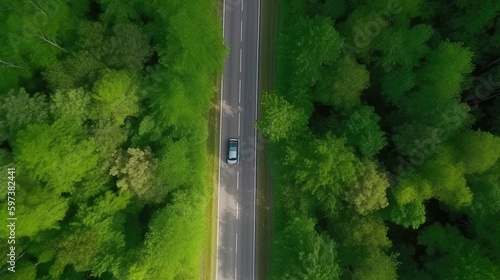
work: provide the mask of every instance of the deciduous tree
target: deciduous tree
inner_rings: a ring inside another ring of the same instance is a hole
[[[6,95],[1,97],[2,101],[0,105],[0,142],[7,140],[13,141],[17,133],[28,125],[36,123],[43,123],[49,120],[48,107],[45,96],[39,94],[29,95],[23,87],[17,92],[12,90]]]
[[[369,86],[369,73],[364,65],[359,64],[351,57],[342,57],[333,66],[325,67],[322,73],[318,82],[318,87],[313,97],[318,100],[326,104],[332,105],[336,108],[349,111],[360,104],[360,96],[363,90]]]
[[[279,95],[275,93],[267,93],[262,97],[261,104],[262,116],[258,121],[256,125],[265,136],[274,141],[277,141],[291,139],[305,131],[308,121],[308,117],[302,108],[292,105]]]
[[[56,194],[73,191],[73,184],[81,180],[90,169],[94,167],[97,161],[97,157],[95,153],[95,143],[92,138],[88,139],[83,138],[81,127],[76,124],[60,119],[51,125],[45,124],[31,124],[17,134],[14,144],[14,155],[17,164],[27,171],[29,171],[29,177],[38,180],[45,182],[49,187],[53,188]]]
[[[335,197],[343,193],[348,185],[354,182],[359,174],[358,172],[362,167],[361,163],[354,154],[352,149],[347,146],[345,138],[336,138],[331,135],[327,135],[322,139],[303,139],[294,147],[290,146],[283,163],[289,168],[295,183],[303,192],[314,195],[320,201],[329,209],[334,209],[336,202]]]
[[[109,172],[113,176],[117,178],[116,184],[118,188],[131,192],[141,200],[147,202],[157,202],[165,195],[161,193],[155,185],[154,178],[155,170],[157,167],[157,162],[154,158],[149,147],[144,149],[134,148],[128,148],[126,154],[124,150],[118,152]]]
[[[374,111],[373,107],[365,106],[361,106],[350,115],[346,123],[345,133],[349,143],[358,148],[362,155],[368,158],[371,158],[377,154],[387,143],[384,132],[381,129],[379,125],[380,118]]]
[[[386,197],[386,190],[390,185],[384,172],[379,171],[375,163],[370,161],[364,161],[364,171],[362,176],[358,180],[358,181],[351,185],[349,190],[346,193],[346,200],[354,209],[358,214],[364,215],[385,207],[389,204]]]
[[[139,112],[139,99],[137,95],[138,85],[138,81],[130,73],[108,70],[110,71],[105,71],[100,80],[94,86],[94,97],[98,104],[97,111],[97,118],[111,121],[117,125],[123,125],[126,117],[131,116],[136,116]]]
[[[287,226],[280,232],[276,236],[275,241],[277,249],[274,259],[273,269],[274,271],[272,279],[325,279],[339,279],[339,268],[336,259],[333,241],[323,234],[318,234],[314,229],[315,224],[311,219],[301,218],[295,218],[289,222]]]

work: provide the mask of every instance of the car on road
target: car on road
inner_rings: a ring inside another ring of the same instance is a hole
[[[227,163],[230,165],[233,165],[238,163],[238,140],[233,138],[232,138],[228,140]]]

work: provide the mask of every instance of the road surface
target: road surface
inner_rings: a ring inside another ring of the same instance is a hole
[[[236,279],[241,280],[255,280],[255,217],[256,183],[256,152],[257,142],[255,126],[257,112],[258,67],[259,67],[258,55],[260,19],[260,0],[224,0],[223,23],[224,42],[230,49],[229,56],[226,60],[222,82],[221,107],[219,181],[218,222],[217,261],[216,280]],[[226,165],[227,141],[230,137],[239,139],[239,163],[232,166]]]

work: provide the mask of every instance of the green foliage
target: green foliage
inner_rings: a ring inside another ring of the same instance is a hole
[[[420,59],[428,54],[429,48],[426,44],[433,32],[432,28],[427,25],[416,25],[409,30],[405,28],[403,29],[398,29],[390,28],[383,30],[379,36],[375,37],[374,49],[383,52],[379,62],[387,73],[397,67],[401,67],[406,69],[410,69],[420,64]]]
[[[18,257],[15,279],[86,279],[90,277],[108,279],[199,279],[198,271],[207,231],[206,208],[209,200],[206,173],[207,113],[210,107],[217,75],[221,74],[226,53],[221,34],[221,21],[216,18],[215,2],[198,0],[185,2],[175,0],[147,2],[131,1],[125,3],[110,0],[30,1],[0,3],[0,37],[4,42],[0,48],[0,166],[17,167],[16,214],[28,223],[16,228]],[[128,276],[131,267],[150,274],[143,277]],[[176,190],[175,194],[166,199],[167,193]],[[0,278],[13,277],[2,273]],[[0,231],[5,235],[7,227]]]
[[[437,49],[430,52],[426,65],[422,69],[421,74],[423,81],[426,81],[429,86],[436,89],[436,92],[443,96],[450,97],[457,97],[460,93],[464,86],[465,76],[471,73],[473,69],[471,61],[473,55],[463,44],[446,41],[443,41]]]
[[[350,144],[357,147],[363,156],[370,158],[376,155],[387,143],[384,132],[380,128],[378,124],[381,118],[374,111],[373,107],[361,106],[360,108],[354,111],[349,117],[346,124],[346,136]]]
[[[10,139],[11,141],[15,137],[17,132],[21,130],[30,124],[37,123],[44,123],[49,119],[47,102],[44,96],[40,94],[29,95],[23,87],[16,94],[14,90],[9,91],[7,95],[0,97],[2,101],[0,105],[0,142]]]
[[[461,161],[464,166],[465,173],[481,173],[487,170],[496,163],[500,155],[500,138],[493,135],[491,133],[478,131],[470,131],[461,134],[454,141],[456,146],[456,150],[454,155],[455,159]]]
[[[13,273],[9,271],[2,271],[2,275],[1,273],[2,279],[9,280],[15,280],[19,279],[28,280],[33,280],[37,279],[36,277],[37,273],[37,269],[36,266],[28,262],[24,262],[22,259],[16,262],[15,272]]]
[[[303,132],[306,127],[308,121],[308,117],[303,109],[293,105],[288,102],[282,97],[274,93],[266,93],[261,100],[261,108],[263,116],[257,123],[256,126],[264,135],[273,141],[278,141],[288,139],[292,139],[297,135]]]
[[[382,93],[385,98],[390,102],[396,105],[403,104],[405,96],[410,90],[416,86],[417,80],[417,75],[413,72],[408,69],[397,69],[399,70],[392,71],[388,73],[384,76],[382,87]]]
[[[481,217],[485,217],[496,214],[500,212],[500,161],[496,161],[498,162],[486,172],[479,174],[470,177],[468,181],[471,186],[471,189],[473,193],[473,204],[471,205],[471,209],[475,216]]]
[[[339,242],[339,256],[344,265],[353,265],[360,261],[363,256],[363,249],[370,248],[370,249],[385,250],[391,246],[391,242],[387,236],[387,228],[380,216],[372,215],[361,216],[356,214],[349,215],[349,212],[341,212],[332,233]]]
[[[468,188],[464,173],[463,167],[449,159],[449,156],[442,152],[437,159],[430,160],[423,165],[421,173],[431,185],[432,191],[434,196],[451,207],[458,209],[464,206],[470,205],[472,201],[472,194],[469,188]]]
[[[398,279],[397,269],[399,264],[397,260],[397,255],[388,255],[378,251],[370,252],[363,258],[360,263],[356,268],[352,276],[352,279],[361,280],[385,280]]]
[[[2,30],[9,31],[1,33],[0,38],[4,43],[0,49],[0,59],[15,66],[0,67],[0,72],[3,77],[10,77],[5,81],[0,84],[4,90],[19,86],[18,83],[24,79],[28,80],[32,79],[34,72],[44,68],[56,62],[59,55],[65,54],[74,31],[77,20],[66,3],[64,1],[52,0],[39,2],[34,1],[6,2],[2,4]],[[30,80],[28,88],[33,89],[35,86]]]
[[[396,255],[386,253],[387,249],[391,247],[391,243],[387,236],[387,228],[380,216],[376,215],[357,215],[346,208],[337,215],[337,219],[332,221],[332,227],[330,231],[334,239],[338,245],[338,257],[341,268],[348,269],[350,274],[357,279],[369,279],[376,276],[382,277],[386,277],[391,280],[396,273],[397,264]]]
[[[150,202],[158,202],[162,200],[165,194],[154,182],[154,174],[157,167],[157,162],[154,158],[149,147],[144,149],[132,148],[128,148],[127,151],[119,151],[109,172],[111,176],[115,176],[117,180],[116,184],[119,189],[129,191],[138,197],[141,201]]]
[[[201,254],[201,249],[205,231],[204,227],[205,223],[204,207],[199,204],[204,205],[203,200],[204,198],[195,193],[189,195],[184,192],[176,192],[173,203],[157,212],[152,219],[148,231],[141,261],[130,267],[128,279],[193,279],[198,278],[199,269],[198,264]]]
[[[54,95],[52,95],[52,101],[50,105],[50,110],[51,114],[55,119],[66,118],[73,120],[77,122],[81,123],[86,120],[92,116],[88,113],[91,109],[91,96],[82,89],[76,89],[74,90],[60,91],[56,91]]]
[[[60,227],[59,222],[64,218],[69,205],[67,198],[62,198],[57,191],[50,188],[43,187],[34,182],[25,182],[17,181],[20,183],[18,187],[19,189],[16,204],[20,206],[17,208],[16,215],[22,218],[26,223],[26,226],[18,227],[15,234],[20,237],[32,237],[41,231],[51,229],[57,229]],[[32,195],[34,192],[36,196]]]
[[[394,195],[399,204],[405,204],[411,202],[417,202],[432,198],[437,198],[452,208],[459,209],[470,205],[472,201],[472,193],[467,184],[464,172],[464,168],[462,164],[455,162],[447,149],[439,149],[434,156],[424,162],[411,174],[403,177],[398,183],[394,189]]]
[[[125,69],[132,71],[142,70],[144,64],[151,54],[152,51],[148,41],[149,39],[142,29],[138,25],[128,23],[114,25],[112,29],[114,35],[105,40],[100,48],[100,53],[104,61],[109,68],[116,69]]]
[[[276,125],[292,137],[281,137],[279,142],[270,146],[274,194],[275,230],[280,241],[295,217],[316,221],[314,232],[321,234],[326,231],[337,245],[339,272],[345,279],[493,279],[498,274],[500,227],[491,221],[498,220],[499,151],[498,132],[498,63],[499,23],[495,16],[500,9],[499,1],[486,1],[480,5],[472,1],[462,0],[456,2],[415,0],[407,1],[315,1],[298,0],[279,2],[280,18],[278,29],[276,64],[276,90],[287,102],[277,103],[272,112],[262,111],[262,118],[276,119],[287,108],[310,115],[308,128],[294,127],[294,122]],[[420,228],[427,222],[450,223],[444,233]],[[292,264],[271,269],[271,279],[282,279],[285,268],[289,271],[301,264]],[[280,243],[273,243],[272,255],[280,258],[291,249]],[[449,242],[449,247],[433,245],[433,235]],[[422,255],[418,246],[434,247],[434,252]],[[384,221],[390,225],[390,237],[396,245],[392,251]],[[288,240],[299,240],[300,234],[289,233]],[[453,234],[458,226],[467,238]],[[414,237],[421,232],[422,236],[417,244]],[[257,126],[265,134],[267,127]],[[395,250],[403,250],[400,259]],[[342,53],[336,53],[339,45]]]
[[[335,279],[339,279],[339,268],[337,264],[333,241],[323,234],[318,234],[314,229],[315,223],[311,219],[295,218],[275,237],[275,241],[278,254],[273,257],[272,269],[274,270],[272,279],[322,279],[326,280]]]
[[[73,222],[70,224],[72,230],[64,234],[59,241],[60,243],[54,255],[54,264],[51,268],[50,273],[51,277],[59,277],[62,273],[67,265],[73,265],[75,270],[81,272],[91,270],[93,275],[98,276],[107,271],[116,272],[123,256],[121,254],[125,245],[123,230],[125,219],[125,215],[121,211],[125,209],[131,197],[124,193],[120,193],[116,196],[113,192],[108,191],[94,201],[92,205],[81,204]]]
[[[350,204],[358,214],[365,215],[372,212],[387,206],[388,202],[386,196],[386,190],[389,186],[388,180],[385,174],[379,170],[374,162],[366,161],[364,164],[364,171],[362,176],[358,180],[358,181],[351,185],[350,189],[346,193],[346,202]]]
[[[159,180],[165,184],[160,187],[166,192],[175,190],[185,186],[192,186],[198,183],[196,175],[200,175],[194,172],[201,164],[197,162],[197,158],[200,155],[193,152],[193,144],[184,139],[174,141],[170,140],[165,141],[165,148],[161,153],[157,174]]]
[[[98,0],[99,4],[103,7],[103,12],[102,17],[105,22],[126,22],[139,19],[141,8],[140,1],[128,1],[126,4],[120,1],[112,0]]]
[[[360,104],[360,98],[361,92],[369,86],[369,73],[363,65],[359,64],[353,59],[349,57],[339,59],[332,67],[326,68],[326,71],[322,74],[321,78],[318,82],[318,89],[315,98],[323,103],[328,104],[340,109],[347,110],[351,110]]]
[[[468,114],[469,108],[467,105],[453,101],[432,100],[430,96],[423,93],[418,100],[413,100],[405,109],[407,114],[406,117],[413,120],[396,127],[392,138],[400,153],[414,159],[413,161],[419,161],[432,155],[440,145],[458,135],[460,131],[468,128],[472,122],[472,117]],[[432,114],[425,115],[421,112],[431,112]]]
[[[313,194],[316,198],[324,203],[329,209],[334,209],[336,201],[334,197],[342,194],[345,190],[347,185],[354,182],[357,178],[359,170],[362,168],[361,162],[355,156],[352,149],[347,146],[345,139],[328,135],[323,139],[301,139],[297,146],[288,148],[284,163],[289,169],[296,185],[305,193]]]
[[[393,203],[388,207],[389,213],[388,219],[393,222],[406,228],[410,227],[414,229],[418,229],[426,220],[426,211],[423,202],[413,201],[408,203],[404,204]]]
[[[147,35],[139,26],[129,23],[123,23],[114,25],[111,30],[107,30],[106,26],[98,22],[80,21],[78,28],[78,47],[77,51],[50,65],[43,73],[49,84],[52,88],[67,89],[78,87],[82,87],[87,88],[101,76],[101,72],[104,71],[109,74],[108,68],[127,71],[129,73],[142,70],[147,59],[151,56],[152,50],[148,43],[149,39]],[[106,34],[111,32],[111,36]]]
[[[126,117],[131,116],[135,116],[139,113],[139,108],[137,92],[137,80],[129,74],[125,72],[106,71],[100,80],[95,85],[94,90],[95,94],[94,97],[98,103],[97,116],[99,119],[108,120],[117,125],[123,125]]]
[[[97,161],[97,157],[95,153],[95,143],[93,139],[83,139],[81,128],[75,125],[70,125],[62,119],[51,125],[43,124],[31,124],[25,129],[19,132],[14,144],[16,165],[22,166],[25,170],[30,172],[28,176],[36,180],[40,180],[48,184],[57,194],[74,190],[73,184],[81,180],[90,169],[94,167]]]
[[[498,266],[489,259],[479,247],[469,240],[460,235],[456,228],[449,226],[443,226],[435,224],[426,228],[418,237],[418,243],[425,246],[428,260],[425,266],[426,270],[433,276],[437,278],[460,279],[496,279],[499,272]],[[444,272],[443,267],[452,268]]]
[[[101,156],[101,160],[106,164],[102,168],[106,168],[110,163],[112,159],[111,155],[127,140],[128,135],[128,131],[126,127],[120,126],[110,120],[101,120],[96,123],[90,127],[90,131],[94,138],[96,143],[96,149]]]
[[[289,33],[285,39],[286,41],[282,46],[286,49],[287,57],[291,59],[290,64],[290,80],[293,87],[303,88],[311,86],[317,82],[321,67],[324,65],[330,65],[338,59],[342,42],[341,36],[332,28],[331,21],[325,18],[321,17],[308,18],[300,17],[288,27]]]

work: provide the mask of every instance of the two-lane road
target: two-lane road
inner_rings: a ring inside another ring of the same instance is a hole
[[[222,83],[221,105],[219,181],[218,222],[218,238],[216,280],[230,279],[255,280],[255,226],[256,180],[256,153],[257,135],[254,127],[257,116],[259,53],[260,0],[224,0],[223,23],[224,42],[230,49],[229,56],[226,61]],[[240,159],[238,164],[232,166],[226,165],[227,142],[229,138],[238,138],[239,142]]]

